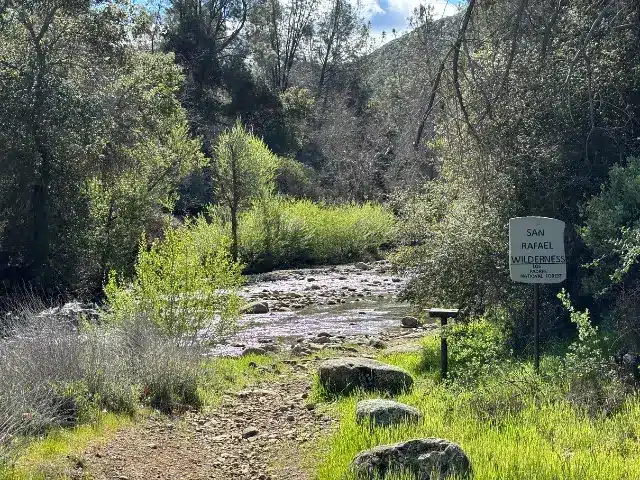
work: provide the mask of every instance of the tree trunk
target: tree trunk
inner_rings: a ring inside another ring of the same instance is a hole
[[[237,217],[238,215],[237,208],[231,208],[231,221],[232,239],[231,252],[233,260],[236,262],[238,261],[238,238],[237,225],[238,227]]]

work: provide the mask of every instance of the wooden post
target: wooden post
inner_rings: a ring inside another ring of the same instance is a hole
[[[441,378],[446,379],[448,375],[448,348],[446,336],[444,333],[445,327],[448,325],[448,318],[455,319],[459,313],[459,309],[438,309],[434,308],[428,310],[430,316],[433,317],[439,318],[441,323],[441,349],[440,356]]]

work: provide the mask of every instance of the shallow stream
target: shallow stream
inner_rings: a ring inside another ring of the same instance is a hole
[[[395,298],[407,281],[392,273],[389,263],[382,261],[368,264],[361,263],[350,265],[292,270],[285,270],[252,276],[241,293],[250,302],[257,301],[269,304],[269,312],[261,314],[244,314],[239,321],[239,331],[224,344],[215,347],[211,353],[215,355],[238,355],[245,347],[254,346],[274,341],[291,344],[302,338],[314,336],[321,332],[326,332],[334,336],[349,338],[354,336],[373,335],[400,328],[402,317],[409,314],[409,304],[397,302]]]

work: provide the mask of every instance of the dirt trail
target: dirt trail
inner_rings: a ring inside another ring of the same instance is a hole
[[[180,418],[173,419],[160,415],[155,415],[132,427],[122,431],[108,444],[89,448],[84,455],[85,463],[81,474],[92,479],[136,479],[305,480],[309,478],[304,468],[305,446],[332,427],[332,420],[317,411],[307,402],[311,386],[310,371],[314,362],[301,360],[294,367],[294,371],[281,374],[278,380],[266,385],[257,385],[241,392],[225,394],[222,403],[208,414],[190,413]]]

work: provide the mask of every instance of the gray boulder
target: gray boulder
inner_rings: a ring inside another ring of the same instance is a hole
[[[467,478],[471,473],[471,467],[469,459],[460,446],[447,440],[434,438],[417,439],[390,445],[379,446],[367,451],[362,452],[355,457],[351,466],[358,479],[364,480],[383,479],[389,475],[400,472],[410,474],[418,480],[441,480],[456,476],[456,478]]]
[[[357,389],[368,391],[379,391],[394,395],[410,388],[413,384],[413,379],[409,373],[400,368],[365,358],[354,358],[347,357],[327,360],[319,366],[318,371],[320,383],[330,394],[347,394]]]
[[[269,305],[265,302],[251,302],[243,309],[243,313],[250,314],[264,314],[269,312]]]
[[[419,320],[415,317],[410,316],[406,316],[401,319],[402,326],[406,328],[417,328],[419,325]]]
[[[266,355],[268,351],[264,348],[260,347],[253,347],[252,346],[244,348],[241,354],[242,356],[255,355]]]
[[[363,400],[358,403],[356,407],[356,420],[359,425],[369,420],[373,426],[389,426],[402,423],[413,423],[417,422],[422,418],[422,414],[415,408],[395,401],[382,399],[373,399],[369,400]]]

